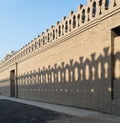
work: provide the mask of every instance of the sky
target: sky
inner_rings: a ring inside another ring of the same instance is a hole
[[[47,31],[46,30],[46,29],[50,29],[51,25],[56,25],[56,22],[59,21],[61,22],[63,16],[68,16],[71,10],[76,11],[78,5],[83,4],[85,5],[87,2],[87,0],[0,0],[0,60],[4,58],[4,56],[10,52],[11,51],[17,51],[43,32]]]

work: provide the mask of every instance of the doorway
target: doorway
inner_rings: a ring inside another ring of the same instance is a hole
[[[15,97],[15,70],[11,70],[13,71],[10,71],[10,95],[11,97]]]
[[[118,27],[113,28],[111,32],[112,32],[111,38],[112,40],[111,44],[112,52],[112,67],[111,65],[112,69],[111,67],[112,73],[112,100],[120,100],[120,90],[119,92],[120,84],[120,26],[116,26]]]

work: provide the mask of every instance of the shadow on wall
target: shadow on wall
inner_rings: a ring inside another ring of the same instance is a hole
[[[49,65],[47,68],[44,67],[40,69],[32,71],[22,74],[19,75],[18,80],[19,85],[33,84],[37,84],[37,83],[41,84],[54,83],[64,83],[75,82],[92,81],[90,82],[102,79],[110,79],[110,67],[111,58],[109,54],[108,53],[109,48],[105,48],[104,51],[104,56],[100,55],[96,60],[95,57],[95,53],[91,54],[91,57],[92,61],[91,61],[88,59],[84,60],[84,57],[80,57],[79,60],[79,62],[72,59],[69,62],[69,64],[65,64],[65,62],[62,62],[61,65],[57,65],[57,63],[55,63],[55,65],[53,67]],[[115,60],[119,60],[119,58],[120,57],[117,57],[118,59]],[[119,54],[118,52],[116,55]]]
[[[59,65],[58,67],[57,62],[52,68],[49,64],[48,68],[43,67],[43,69],[40,69],[39,67],[38,71],[34,70],[32,73],[32,71],[19,75],[18,79],[19,81],[19,85],[27,83],[26,84],[32,83],[31,84],[35,82],[36,83],[44,83],[69,82],[73,82],[88,81],[86,80],[93,81],[103,79],[108,79],[110,76],[110,71],[109,73],[111,58],[109,54],[108,56],[108,52],[109,48],[104,48],[104,56],[100,55],[95,61],[95,53],[91,54],[92,61],[91,61],[88,59],[84,60],[84,57],[80,57],[79,60],[81,61],[77,62],[77,61],[75,62],[72,58],[69,62],[69,64],[64,64],[66,63],[62,62],[60,67]],[[114,56],[115,60],[114,65],[119,64],[120,56],[120,52],[117,52]],[[119,79],[119,75],[116,75],[118,76],[114,79]]]
[[[108,112],[109,112],[111,105],[111,100],[118,100],[120,99],[120,95],[119,90],[120,86],[119,81],[120,83],[120,52],[116,52],[114,55],[112,62],[113,62],[113,66],[112,67],[111,58],[111,54],[109,54],[109,47],[107,47],[103,49],[104,55],[99,55],[96,59],[96,55],[95,53],[91,54],[91,60],[89,59],[84,59],[84,57],[83,56],[79,58],[79,61],[74,61],[72,58],[67,65],[63,61],[60,66],[56,63],[52,66],[44,67],[37,70],[36,70],[21,74],[17,77],[18,83],[18,97],[42,101],[55,103],[69,105],[75,106],[97,110],[103,110],[103,109]],[[8,89],[8,85],[4,87],[6,81],[7,84],[8,82],[7,78],[4,82],[2,79],[3,86],[1,86],[1,90],[5,91],[5,88]]]
[[[79,98],[83,95],[85,100],[91,96],[91,101],[96,100],[101,100],[99,96],[103,96],[103,100],[107,100],[107,96],[109,97],[108,101],[111,101],[111,99],[114,99],[114,91],[117,93],[114,89],[114,84],[113,80],[111,83],[111,79],[116,80],[120,80],[120,71],[118,67],[115,67],[117,63],[117,66],[120,66],[120,52],[117,52],[114,56],[114,60],[112,61],[114,65],[114,67],[111,66],[111,55],[109,55],[109,48],[107,47],[108,48],[104,48],[104,55],[98,55],[100,56],[96,59],[95,60],[96,55],[95,53],[91,54],[91,60],[87,59],[84,59],[84,57],[79,57],[79,62],[72,59],[69,62],[69,64],[65,64],[65,62],[62,62],[61,65],[57,65],[57,63],[53,66],[44,67],[37,70],[32,71],[22,74],[19,75],[18,80],[19,92],[21,97],[30,97],[28,96],[29,94],[31,98],[39,97],[43,94],[42,98],[40,100],[47,101],[43,99],[49,96],[48,95],[52,95],[50,99],[51,101],[53,97],[54,98],[56,98],[56,95],[61,98],[63,97],[58,94],[63,93],[64,97],[65,93],[70,95],[74,94],[73,99],[75,95],[75,93],[78,93],[79,97]],[[113,71],[115,75],[111,75],[111,71]],[[38,97],[37,93],[41,94]],[[44,95],[43,93],[47,93],[47,95]],[[73,104],[74,100],[72,100]],[[67,96],[66,99],[68,98]]]

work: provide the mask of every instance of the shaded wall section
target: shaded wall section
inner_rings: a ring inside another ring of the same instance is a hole
[[[48,67],[39,68],[39,69],[22,74],[20,74],[18,78],[19,96],[21,98],[35,99],[36,100],[55,103],[74,106],[104,111],[104,106],[106,103],[106,107],[110,103],[109,100],[109,96],[111,99],[111,86],[109,86],[110,76],[109,67],[110,69],[110,60],[111,56],[108,54],[109,50],[108,46],[107,48],[104,48],[104,55],[100,55],[96,60],[95,57],[95,53],[91,54],[91,60],[89,59],[84,59],[84,56],[79,57],[79,61],[74,61],[72,58],[67,64],[63,61],[60,66],[56,63],[55,62],[54,66],[48,65]]]

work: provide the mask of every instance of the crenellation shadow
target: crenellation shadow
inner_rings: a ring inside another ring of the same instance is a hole
[[[74,59],[70,59],[68,63],[65,63],[65,61],[61,62],[61,64],[55,63],[52,67],[51,65],[40,67],[39,68],[32,71],[33,70],[25,72],[27,73],[22,73],[17,77],[18,83],[18,93],[20,98],[25,98],[38,100],[48,102],[63,104],[69,105],[78,106],[85,108],[91,108],[97,110],[102,110],[104,104],[108,105],[106,104],[113,99],[120,99],[120,97],[116,96],[118,92],[120,87],[115,86],[118,84],[115,84],[114,86],[113,82],[116,83],[120,82],[120,75],[116,77],[114,75],[114,78],[112,82],[111,79],[111,54],[109,54],[110,47],[105,47],[103,50],[103,54],[100,54],[97,58],[95,53],[90,54],[90,59],[86,58],[85,60],[84,56],[79,56],[79,61],[75,61]],[[116,63],[116,60],[120,65],[120,52],[116,52],[114,56],[114,67],[115,67]],[[9,79],[5,80],[0,80],[0,84],[2,82],[6,83],[10,80]],[[3,88],[5,89],[9,88],[7,86]],[[117,68],[113,68],[113,69],[117,69]]]
[[[110,55],[108,54],[109,50],[109,48],[104,48],[104,55],[100,55],[96,60],[95,58],[96,54],[94,53],[91,54],[91,60],[87,59],[85,59],[85,61],[83,56],[79,58],[79,61],[75,61],[72,59],[68,62],[70,63],[65,64],[65,62],[62,62],[59,66],[56,62],[53,67],[49,65],[48,67],[38,68],[38,70],[31,71],[20,75],[18,78],[19,87],[21,85],[25,86],[23,85],[26,83],[28,84],[26,85],[32,85],[29,87],[34,88],[33,85],[37,84],[37,86],[45,88],[45,86],[54,84],[54,86],[50,86],[53,87],[56,89],[56,87],[55,85],[60,86],[61,84],[64,85],[60,87],[68,88],[66,87],[71,84],[72,88],[75,83],[80,83],[81,86],[86,86],[91,84],[88,83],[92,83],[98,81],[104,81],[110,78],[110,59]],[[107,67],[105,66],[107,63]],[[28,81],[26,82],[24,83],[24,81]],[[100,72],[100,73],[98,72],[99,70]]]

